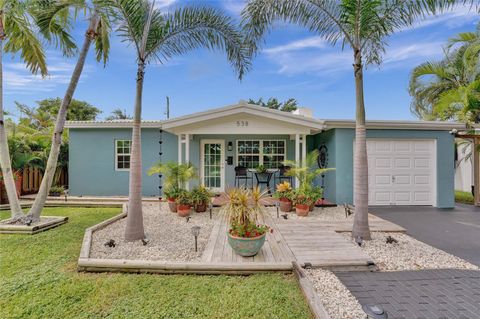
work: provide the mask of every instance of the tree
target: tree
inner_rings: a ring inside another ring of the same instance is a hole
[[[97,116],[103,111],[85,101],[78,100],[72,99],[68,108],[67,112],[66,121],[87,121],[96,120]],[[52,118],[56,118],[62,104],[62,99],[58,97],[56,98],[51,98],[42,100],[37,102],[38,106],[38,112],[44,112],[50,114]]]
[[[471,124],[480,122],[480,23],[476,32],[461,33],[449,40],[450,43],[443,59],[439,61],[428,61],[414,68],[411,74],[409,88],[409,92],[413,99],[411,106],[412,113],[425,120],[454,120],[466,122]],[[452,48],[459,43],[460,47]]]
[[[396,31],[404,27],[412,26],[416,18],[423,17],[426,13],[434,11],[452,4],[454,0],[414,0],[408,1],[388,0],[250,0],[242,12],[243,26],[252,44],[252,53],[258,51],[258,44],[265,34],[269,32],[273,23],[278,20],[298,24],[317,34],[333,45],[340,41],[342,49],[349,47],[353,54],[353,71],[355,82],[356,106],[355,149],[354,162],[354,195],[355,215],[352,236],[367,239],[371,239],[368,221],[368,180],[366,142],[366,131],[363,75],[364,65],[380,65],[386,46],[386,38]]]
[[[134,118],[131,115],[127,114],[126,110],[123,110],[119,108],[117,108],[112,111],[110,116],[109,116],[104,119],[108,121],[117,120],[123,120],[130,119]]]
[[[18,200],[11,166],[3,108],[3,53],[20,53],[20,58],[25,62],[26,66],[32,73],[36,74],[40,73],[43,76],[47,75],[47,67],[44,52],[36,24],[38,14],[48,7],[50,1],[29,1],[5,0],[0,3],[0,165],[12,215],[12,219],[16,220],[21,219],[24,215],[22,211]],[[65,24],[57,20],[51,22],[51,28],[42,33],[43,37],[48,41],[56,43],[66,55],[71,55],[75,47],[69,35],[64,33]]]
[[[298,108],[296,99],[292,98],[291,98],[284,102],[279,102],[277,98],[269,98],[267,102],[265,103],[261,97],[257,100],[255,100],[250,98],[248,101],[249,104],[253,104],[272,109],[281,110],[281,111],[290,112],[294,111]]]
[[[144,238],[142,207],[142,174],[141,151],[141,120],[143,85],[146,66],[155,61],[162,63],[174,56],[183,54],[194,49],[202,47],[210,49],[216,49],[225,50],[228,59],[241,78],[249,66],[249,57],[243,45],[243,38],[234,26],[231,19],[218,10],[205,7],[186,7],[176,9],[172,12],[165,13],[155,8],[153,4],[146,0],[114,0],[120,14],[120,21],[119,32],[122,37],[133,45],[136,51],[137,69],[135,108],[132,129],[132,142],[129,187],[129,196],[127,222],[125,233],[125,239],[130,241]]]
[[[98,0],[93,2],[78,0],[65,0],[63,1],[56,1],[39,15],[38,22],[41,31],[46,34],[52,27],[52,23],[59,20],[69,21],[70,15],[68,11],[72,9],[77,10],[82,9],[87,13],[89,22],[84,37],[83,44],[80,50],[77,62],[66,90],[65,95],[59,108],[56,119],[49,156],[44,175],[37,195],[28,215],[34,221],[39,219],[56,172],[58,159],[61,148],[63,131],[69,108],[71,105],[72,99],[80,78],[91,44],[95,43],[96,58],[98,62],[103,61],[104,65],[106,64],[110,47],[109,40],[111,11],[106,1]]]

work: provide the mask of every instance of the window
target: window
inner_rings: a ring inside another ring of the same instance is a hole
[[[239,140],[237,143],[237,165],[249,168],[255,168],[262,164],[267,168],[279,168],[286,159],[286,144],[284,140]]]
[[[130,164],[131,144],[131,140],[116,140],[115,143],[115,159],[116,163],[115,164],[116,170],[129,170],[130,168]]]

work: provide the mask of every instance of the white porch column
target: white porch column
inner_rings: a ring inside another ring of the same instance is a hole
[[[182,164],[182,134],[178,134],[178,163],[181,164]]]
[[[185,134],[185,163],[187,163],[187,165],[190,161],[190,134]],[[191,182],[187,181],[186,188],[188,191],[190,188],[190,183]]]
[[[307,155],[306,147],[306,135],[304,135],[306,134],[302,135],[302,166],[306,166],[306,153]]]
[[[298,165],[300,161],[300,134],[295,134],[295,161],[297,164]],[[295,187],[299,187],[299,182],[298,178],[295,178]]]
[[[473,163],[474,185],[474,202],[476,206],[480,206],[480,155],[478,149],[480,145],[480,138],[475,137],[473,140],[474,142],[472,146],[473,159]]]

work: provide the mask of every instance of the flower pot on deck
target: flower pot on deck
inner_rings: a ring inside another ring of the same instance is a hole
[[[177,204],[177,214],[181,217],[185,217],[190,215],[191,205],[181,204]]]
[[[308,216],[310,209],[310,205],[304,204],[298,204],[295,206],[296,210],[296,214],[299,216]]]
[[[280,210],[283,212],[291,212],[292,210],[292,205],[293,207],[292,201],[287,198],[280,198]]]
[[[176,213],[177,211],[177,204],[175,199],[173,198],[168,198],[167,200],[169,208],[172,213]]]
[[[207,204],[205,203],[199,203],[201,204],[196,204],[195,206],[195,210],[197,213],[201,213],[206,211],[207,209]]]
[[[247,257],[254,256],[257,254],[264,244],[266,236],[266,232],[262,235],[256,237],[250,238],[246,238],[233,236],[227,231],[228,239],[228,243],[236,253],[242,256]]]

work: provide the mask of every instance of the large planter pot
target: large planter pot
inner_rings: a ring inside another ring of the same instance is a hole
[[[292,210],[292,205],[293,207],[292,201],[291,201],[287,198],[280,198],[280,210],[283,212],[291,212]]]
[[[296,210],[296,214],[299,216],[308,216],[310,209],[310,205],[304,204],[298,204],[295,206]]]
[[[195,210],[197,213],[201,213],[206,211],[207,209],[207,205],[206,203],[202,203],[200,204],[196,204],[195,206]]]
[[[246,257],[254,256],[257,254],[264,244],[266,236],[266,233],[260,236],[252,238],[246,238],[233,236],[227,231],[228,239],[228,243],[237,254]]]
[[[167,199],[167,200],[169,208],[172,213],[176,213],[177,211],[177,204],[175,199],[174,198],[171,198]]]
[[[191,205],[179,204],[177,204],[177,214],[181,217],[185,217],[190,215]]]

